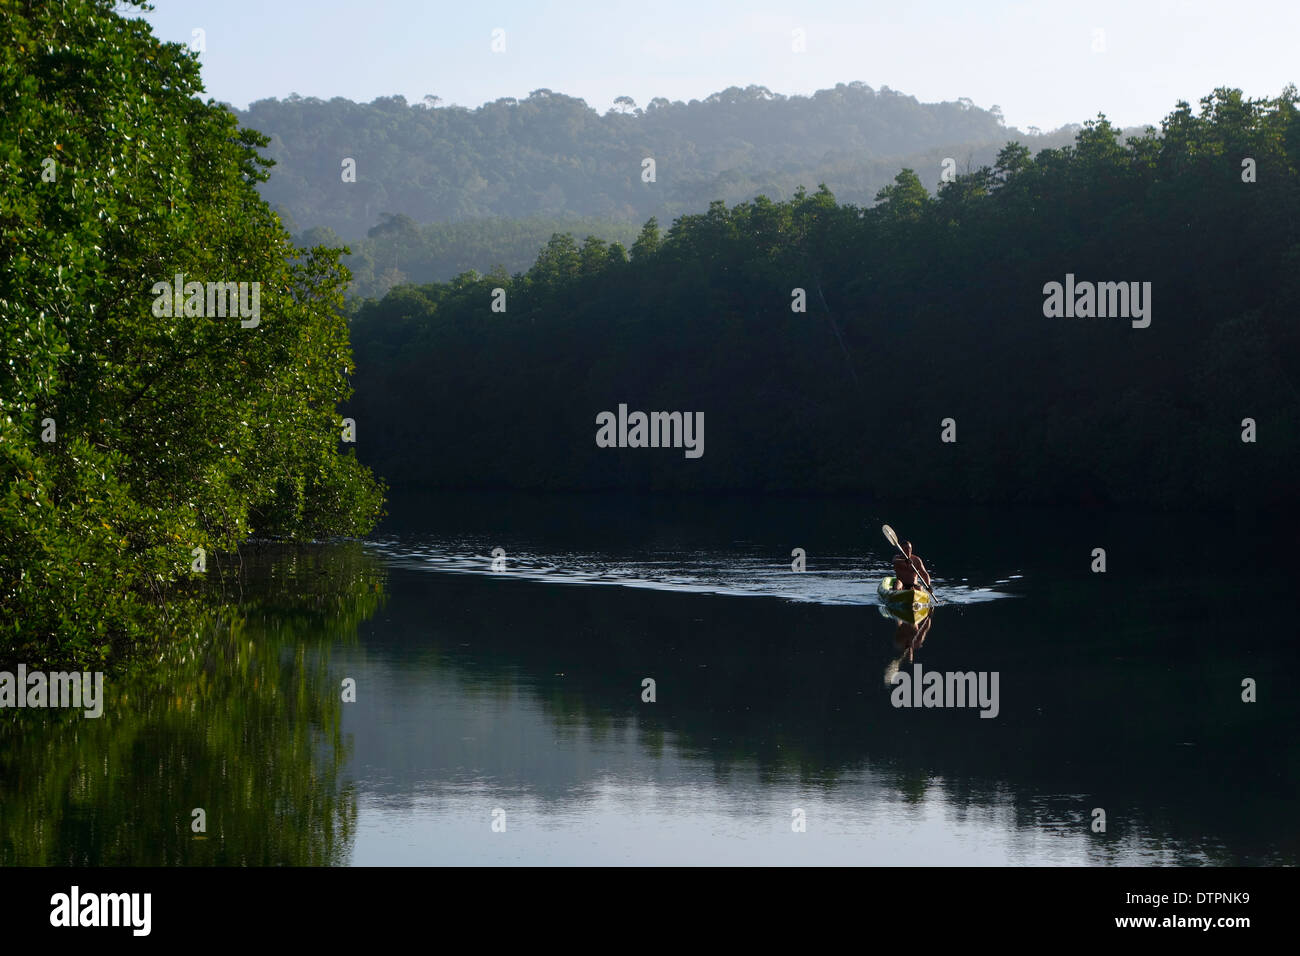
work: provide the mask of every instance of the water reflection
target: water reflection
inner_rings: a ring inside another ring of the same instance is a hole
[[[1223,863],[1295,861],[1294,839],[1264,822],[1283,819],[1286,789],[1247,793],[1201,771],[1207,759],[1229,773],[1243,770],[1272,746],[1290,747],[1261,713],[1197,701],[1205,732],[1194,734],[1198,753],[1171,744],[1186,737],[1185,670],[1172,668],[1148,629],[1165,611],[1134,617],[1109,636],[1084,614],[1071,626],[1064,609],[1029,600],[939,609],[945,638],[916,646],[930,671],[997,671],[1002,677],[998,717],[984,720],[976,708],[895,708],[879,685],[880,640],[899,631],[868,608],[605,588],[549,588],[503,575],[441,575],[395,569],[385,614],[367,626],[350,667],[386,692],[381,704],[344,713],[355,747],[362,814],[357,844],[358,862],[663,861],[997,863]],[[817,812],[818,836],[801,845],[787,843],[793,807]],[[1132,701],[1115,707],[1115,695],[1126,685],[1143,687],[1142,722],[1134,724]],[[505,809],[513,836],[493,841],[490,813]],[[1114,638],[1133,658],[1117,669],[1102,650]],[[1109,832],[1092,834],[1090,811],[1108,808]],[[657,680],[657,703],[641,700],[641,680]],[[1038,653],[1025,654],[1024,635],[1039,637]],[[1145,633],[1148,647],[1134,652],[1133,636]],[[1124,748],[1097,746],[1098,741],[1125,740]],[[1054,640],[1041,626],[1057,620]]]
[[[7,865],[311,865],[347,863],[357,821],[356,793],[342,778],[350,754],[340,729],[341,701],[329,664],[334,649],[355,644],[358,623],[376,612],[382,596],[383,568],[354,544],[297,548],[252,547],[216,586],[243,591],[243,603],[235,613],[193,628],[126,672],[108,676],[104,716],[94,720],[64,711],[7,711],[0,715],[0,863]],[[207,832],[195,832],[196,808],[203,811]]]
[[[886,606],[882,605],[877,608],[881,615],[893,624],[894,628],[892,636],[893,643],[898,654],[886,667],[884,681],[887,686],[893,686],[900,667],[903,663],[913,663],[916,653],[922,647],[931,629],[935,611],[928,607],[919,613],[906,615],[896,613]]]
[[[1211,599],[1221,589],[1212,534],[1185,518],[1116,521],[950,514],[924,533],[942,543],[944,593],[1016,593],[1017,599],[956,603],[901,621],[871,606],[883,564],[855,550],[838,505],[703,506],[638,513],[634,505],[503,506],[494,499],[489,509],[443,508],[431,530],[416,512],[378,545],[281,550],[254,547],[246,556],[240,617],[182,639],[167,654],[107,683],[107,713],[99,722],[45,713],[0,714],[0,862],[9,863],[1101,863],[1291,863],[1300,860],[1296,828],[1286,823],[1300,791],[1296,698],[1279,692],[1299,665],[1283,608],[1251,605],[1253,642],[1222,642],[1220,634],[1240,632],[1242,609]],[[879,682],[883,662],[895,669],[1000,673],[1000,712],[991,720],[968,708],[894,707]],[[1139,590],[1088,572],[1087,552],[1100,539],[1114,555],[1139,554],[1156,539],[1175,557],[1151,571]],[[1247,528],[1238,534],[1261,559],[1260,587],[1282,592],[1290,544]],[[776,559],[806,546],[810,570],[800,575]],[[1243,675],[1270,691],[1248,706],[1239,699]],[[500,545],[512,559],[508,572],[491,572],[491,549]],[[1092,808],[1107,809],[1108,833],[1091,833]],[[357,702],[340,703],[341,678],[356,679]],[[206,808],[208,833],[190,831],[193,808]],[[808,832],[792,835],[791,811],[806,811]],[[492,832],[493,810],[506,811],[507,833]],[[656,700],[643,699],[645,678],[656,681]]]

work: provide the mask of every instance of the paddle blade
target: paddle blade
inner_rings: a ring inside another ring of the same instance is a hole
[[[886,524],[882,526],[882,531],[887,541],[894,547],[899,547],[898,539],[893,529],[888,525]]]

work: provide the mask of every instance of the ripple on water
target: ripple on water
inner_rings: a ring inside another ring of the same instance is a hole
[[[787,564],[753,547],[724,551],[657,551],[634,555],[590,552],[544,553],[522,549],[508,550],[505,567],[512,578],[559,584],[608,585],[746,597],[767,597],[829,605],[875,605],[878,581],[893,570],[883,563],[864,563],[856,556],[819,555],[815,567],[795,574]],[[379,554],[393,567],[430,572],[493,575],[493,545],[482,539],[415,540],[390,535],[367,541],[367,547]],[[935,586],[943,603],[972,604],[1013,596],[1002,588],[1020,575],[1015,575],[982,587],[935,577]]]

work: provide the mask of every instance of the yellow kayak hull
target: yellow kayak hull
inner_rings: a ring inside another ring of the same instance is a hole
[[[932,605],[932,598],[930,593],[921,588],[909,589],[895,589],[895,578],[889,575],[879,584],[878,593],[882,606],[888,610],[890,614],[906,619],[919,620],[929,613]]]

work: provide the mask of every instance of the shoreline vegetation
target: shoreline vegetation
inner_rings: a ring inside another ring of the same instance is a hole
[[[215,603],[202,586],[209,556],[233,552],[250,536],[305,541],[365,534],[382,514],[383,486],[341,441],[340,403],[350,395],[351,353],[341,307],[348,276],[335,250],[298,248],[256,188],[270,165],[259,155],[268,138],[239,126],[229,109],[203,99],[197,57],[179,44],[159,42],[142,20],[120,16],[111,0],[70,0],[67,4],[9,4],[0,52],[0,87],[7,91],[0,126],[7,174],[0,184],[0,558],[0,658],[40,669],[75,663],[90,670],[159,648],[169,632],[185,633]],[[260,321],[196,316],[188,307],[155,315],[153,286],[179,274],[200,283],[258,283]]]

